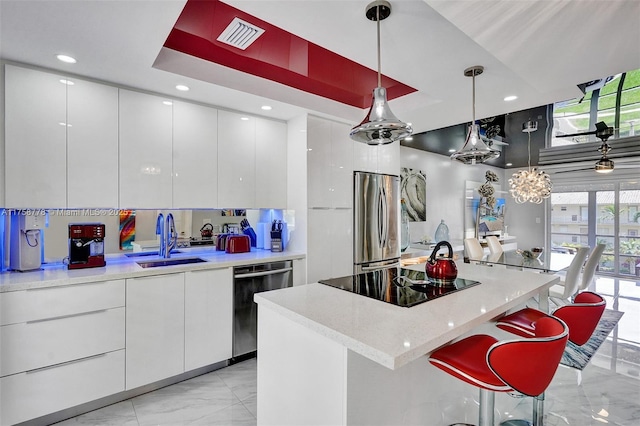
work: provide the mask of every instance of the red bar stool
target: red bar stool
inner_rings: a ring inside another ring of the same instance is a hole
[[[600,319],[606,307],[606,301],[598,294],[591,292],[583,292],[576,295],[572,304],[565,305],[555,310],[552,314],[566,323],[569,329],[569,340],[580,347],[587,342],[595,330]],[[496,324],[499,328],[522,337],[536,337],[536,325],[540,319],[549,315],[537,310],[528,307],[499,319]],[[541,395],[536,398],[533,408],[534,425],[541,424],[544,410],[543,403],[545,395]],[[504,426],[513,426],[528,425],[528,422],[520,420],[511,420],[503,423]]]
[[[568,336],[568,329],[565,323],[557,318],[544,315],[535,322],[534,338],[500,341],[489,335],[474,335],[438,349],[430,355],[429,360],[432,364],[449,374],[480,389],[479,426],[494,426],[495,392],[509,392],[516,391],[529,396],[536,396],[542,394],[551,381],[557,369],[566,345]]]
[[[561,307],[555,310],[551,315],[561,319],[566,323],[569,328],[569,340],[578,346],[582,346],[588,341],[595,330],[600,319],[606,307],[606,301],[598,294],[586,291],[577,295],[574,299],[573,303]],[[535,324],[538,319],[549,315],[537,310],[529,308],[524,309],[508,315],[499,319],[496,324],[499,328],[522,337],[535,337]]]

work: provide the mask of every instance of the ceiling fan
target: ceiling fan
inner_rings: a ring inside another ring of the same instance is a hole
[[[579,171],[584,170],[594,170],[599,173],[611,173],[614,169],[614,162],[607,157],[612,148],[607,142],[610,137],[614,135],[614,128],[607,126],[605,122],[599,122],[595,124],[596,130],[594,131],[584,132],[569,134],[556,134],[556,137],[569,137],[595,134],[602,142],[601,146],[598,149],[602,156],[595,164],[594,167],[561,171],[555,173],[562,173]],[[640,164],[619,164],[617,168],[636,168],[640,167]]]

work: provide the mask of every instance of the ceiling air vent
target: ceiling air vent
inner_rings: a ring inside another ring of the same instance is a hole
[[[233,46],[242,50],[244,50],[248,47],[259,37],[263,34],[265,30],[236,17],[230,23],[217,39],[217,41]]]

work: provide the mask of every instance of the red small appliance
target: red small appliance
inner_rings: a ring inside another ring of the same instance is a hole
[[[84,268],[101,267],[106,265],[104,254],[105,225],[100,223],[83,223],[79,224],[68,224],[69,236],[69,258],[68,269],[77,269]]]

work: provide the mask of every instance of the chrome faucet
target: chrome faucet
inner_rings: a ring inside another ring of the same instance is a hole
[[[157,218],[156,227],[156,235],[160,235],[160,239],[159,256],[165,258],[170,258],[171,251],[177,246],[177,233],[175,229],[175,224],[173,215],[170,213],[167,214],[166,221],[163,214],[159,213]]]
[[[167,257],[166,254],[165,228],[165,222],[163,214],[159,213],[157,218],[156,227],[156,235],[160,236],[159,256],[163,257]]]
[[[165,223],[164,238],[165,238],[164,242],[165,250],[164,257],[169,259],[171,251],[176,247],[177,243],[177,238],[178,236],[175,227],[174,217],[173,217],[172,213],[168,213]]]

